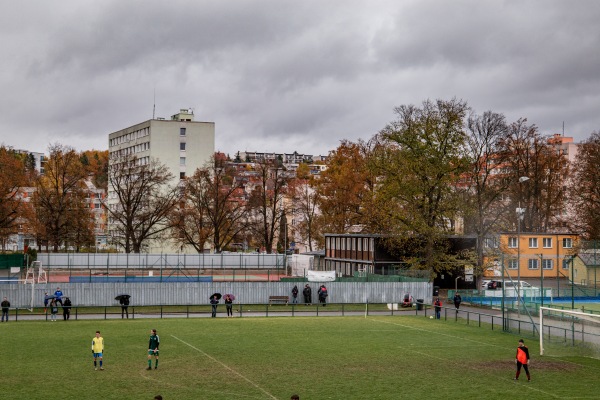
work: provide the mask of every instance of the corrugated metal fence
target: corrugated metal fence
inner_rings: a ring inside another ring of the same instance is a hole
[[[282,295],[291,296],[292,287],[297,284],[300,292],[298,301],[302,302],[302,290],[305,283],[283,282],[166,282],[161,283],[67,283],[59,285],[64,295],[70,298],[74,306],[95,306],[118,305],[114,298],[119,294],[131,294],[131,305],[180,305],[207,304],[211,295],[216,292],[223,294],[230,293],[236,295],[236,303],[251,304],[267,304],[269,296]],[[324,282],[328,289],[328,303],[401,303],[404,294],[409,293],[416,299],[424,299],[426,303],[431,303],[432,284],[424,282]],[[57,288],[56,284],[33,285],[29,284],[15,283],[13,284],[0,284],[0,297],[8,297],[12,307],[30,307],[33,298],[34,307],[43,306],[44,293],[53,294]],[[314,282],[309,284],[312,288],[312,301],[317,303],[317,291],[320,283]]]
[[[283,268],[285,264],[285,254],[259,254],[237,253],[203,254],[180,254],[108,253],[39,253],[36,260],[41,261],[43,267],[49,269],[57,268],[96,269],[150,268],[154,269],[161,268],[191,268],[195,269],[202,268],[225,268],[229,269],[234,268],[269,269]]]

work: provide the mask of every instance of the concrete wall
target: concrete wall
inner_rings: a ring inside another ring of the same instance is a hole
[[[303,301],[301,293],[304,283],[282,282],[196,282],[192,283],[79,283],[59,284],[64,296],[69,296],[74,306],[92,306],[119,305],[114,299],[116,295],[124,293],[132,295],[131,305],[164,305],[208,304],[209,296],[216,292],[223,293],[233,293],[236,297],[236,303],[253,304],[266,304],[270,295],[287,295],[291,297],[291,290],[296,283],[300,289],[299,302]],[[392,282],[326,282],[329,303],[365,303],[368,299],[369,303],[401,303],[404,294],[409,293],[416,299],[424,299],[427,304],[431,302],[432,284],[419,282],[410,283]],[[58,288],[56,284],[35,285],[32,293],[32,284],[0,284],[0,297],[8,297],[12,307],[30,307],[33,298],[34,307],[43,306],[44,292],[51,294]],[[313,302],[317,302],[317,290],[321,283],[314,282],[310,283],[313,290]]]

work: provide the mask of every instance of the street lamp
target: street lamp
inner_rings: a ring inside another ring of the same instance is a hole
[[[521,191],[519,186],[519,196],[518,207],[516,211],[518,219],[517,244],[517,268],[518,266],[517,275],[517,298],[518,312],[520,315],[520,298],[521,300],[520,291],[520,271],[521,267],[520,258],[520,240],[521,226],[521,222],[524,218],[525,208],[521,208]],[[518,179],[519,184],[528,181],[530,178],[526,176],[523,176]]]

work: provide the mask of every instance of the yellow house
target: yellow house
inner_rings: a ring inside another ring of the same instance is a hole
[[[593,251],[581,252],[575,257],[574,262],[573,275],[569,275],[569,279],[572,279],[575,284],[591,286],[596,286],[600,285],[600,250]]]
[[[505,275],[510,275],[514,280],[518,275],[522,278],[538,278],[542,276],[546,278],[570,278],[570,270],[572,256],[576,253],[579,242],[579,236],[575,234],[537,233],[523,233],[519,234],[513,232],[500,234],[499,247],[503,255]]]

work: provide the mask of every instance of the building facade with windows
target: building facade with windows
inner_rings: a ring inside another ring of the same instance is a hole
[[[511,232],[509,233],[501,233],[497,239],[486,243],[493,242],[497,245],[487,245],[487,247],[498,247],[500,251],[500,256],[495,268],[500,269],[503,262],[505,275],[515,279],[519,276],[523,278],[539,278],[543,276],[549,278],[569,278],[572,257],[576,254],[579,241],[579,235],[571,233],[520,233]],[[502,276],[502,271],[488,271],[488,276]]]
[[[167,167],[174,177],[173,185],[192,175],[199,168],[204,167],[214,154],[215,150],[215,122],[204,122],[194,121],[194,112],[190,109],[182,109],[168,120],[163,118],[151,119],[109,134],[109,166],[126,157],[134,156],[140,166],[150,163],[150,160],[156,160]],[[175,252],[180,250],[164,241],[155,241],[148,246],[147,251],[152,253],[169,252]],[[108,202],[109,206],[116,201],[109,183],[108,194]],[[108,223],[109,233],[111,224],[110,217]]]

